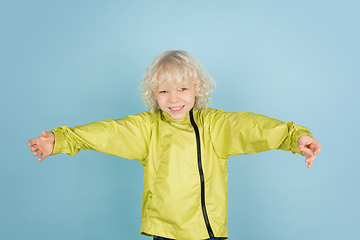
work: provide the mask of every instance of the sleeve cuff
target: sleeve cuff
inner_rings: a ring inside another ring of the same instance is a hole
[[[59,130],[55,129],[53,130],[48,131],[51,132],[55,135],[55,140],[53,152],[50,156],[51,156],[61,153],[62,147],[63,138],[61,132]]]

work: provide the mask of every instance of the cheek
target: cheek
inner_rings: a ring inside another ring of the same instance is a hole
[[[197,95],[194,93],[192,93],[190,97],[188,98],[191,98],[194,102],[196,99]]]
[[[165,103],[166,101],[165,97],[161,96],[157,96],[156,100],[159,106],[160,105],[161,105]]]

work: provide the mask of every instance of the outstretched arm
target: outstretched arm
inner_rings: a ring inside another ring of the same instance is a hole
[[[316,157],[316,155],[320,153],[322,149],[320,144],[316,139],[309,135],[303,135],[299,137],[298,141],[298,145],[299,149],[306,158],[305,162],[309,163],[308,164],[307,168],[311,168],[312,164]]]
[[[47,157],[51,155],[54,149],[55,137],[53,133],[52,132],[48,132],[42,131],[40,137],[34,138],[28,141],[27,144],[30,148],[31,151],[33,151],[35,156],[39,156],[38,160],[41,162],[43,160]]]

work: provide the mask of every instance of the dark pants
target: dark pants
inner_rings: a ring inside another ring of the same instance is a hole
[[[173,240],[175,239],[163,238],[165,237],[154,236],[153,239],[156,240]],[[204,240],[223,240],[223,238],[221,237],[213,237],[215,238],[210,238]]]

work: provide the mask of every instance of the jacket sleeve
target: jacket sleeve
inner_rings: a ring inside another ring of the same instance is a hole
[[[283,150],[301,154],[298,147],[298,138],[302,135],[307,134],[312,136],[308,128],[296,125],[292,122],[283,122],[276,119],[270,118],[263,115],[246,112],[227,112],[218,110],[211,118],[209,128],[212,143],[215,150],[219,157],[226,158],[230,155],[245,154],[250,154],[275,149]]]
[[[150,127],[148,113],[139,113],[139,114],[116,120],[112,119],[96,122],[74,127],[59,127],[51,131],[55,134],[55,143],[54,150],[52,155],[59,154],[67,154],[71,156],[75,155],[81,150],[93,150],[129,159],[142,161],[148,156],[148,150],[150,131]]]

